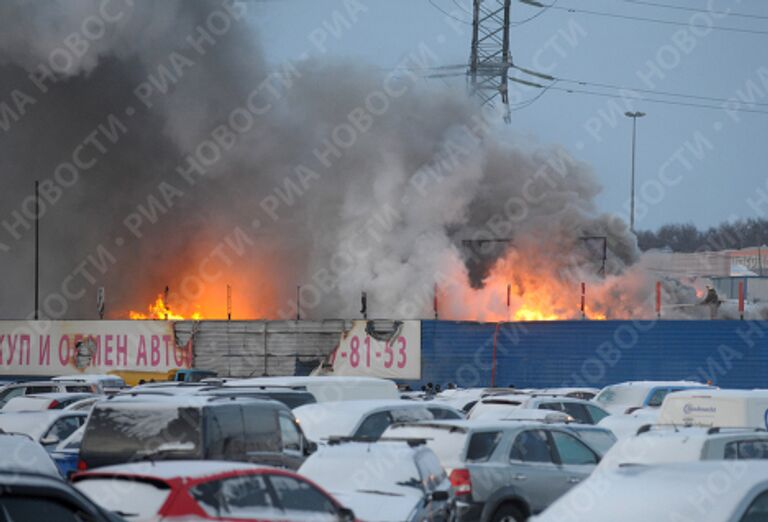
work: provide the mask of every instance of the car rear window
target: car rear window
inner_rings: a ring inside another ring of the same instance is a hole
[[[150,519],[156,516],[172,491],[166,486],[160,483],[151,483],[119,478],[86,478],[75,483],[75,487],[91,499],[97,500],[99,505],[110,511],[114,512],[123,517],[143,519]]]
[[[749,440],[745,441],[735,441],[727,443],[725,447],[724,458],[727,459],[768,459],[768,440]]]
[[[235,517],[247,515],[252,516],[263,514],[276,510],[273,499],[269,492],[265,477],[259,475],[246,475],[207,482],[196,486],[190,489],[190,493],[209,516],[220,517],[228,516]]]
[[[152,404],[147,404],[116,408],[108,407],[94,408],[88,422],[82,444],[82,452],[90,456],[106,456],[129,460],[154,457],[196,457],[200,452],[201,441],[200,424],[201,411],[197,408]]]
[[[501,432],[496,431],[484,432],[473,433],[470,438],[467,449],[466,458],[467,462],[480,462],[488,460],[497,446],[501,438]]]

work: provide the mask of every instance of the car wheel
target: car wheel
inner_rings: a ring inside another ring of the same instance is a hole
[[[494,514],[491,520],[493,522],[524,522],[525,518],[516,506],[509,504],[501,505]]]

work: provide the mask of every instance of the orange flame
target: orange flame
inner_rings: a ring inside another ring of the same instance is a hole
[[[188,319],[179,314],[172,313],[162,294],[158,294],[156,300],[148,306],[148,313],[143,313],[131,310],[128,317],[132,320],[183,320]],[[200,320],[202,317],[200,312],[194,312],[189,318],[193,320]]]

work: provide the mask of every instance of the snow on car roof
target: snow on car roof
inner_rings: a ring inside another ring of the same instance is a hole
[[[376,490],[401,495],[421,495],[420,485],[421,479],[415,461],[416,452],[430,451],[423,446],[413,447],[406,443],[398,441],[381,441],[372,443],[362,442],[349,442],[319,447],[317,451],[306,460],[298,471],[333,493],[345,491],[354,492]]]
[[[737,505],[758,485],[765,487],[768,483],[768,461],[724,460],[667,464],[651,466],[630,466],[617,469],[595,471],[591,477],[559,499],[540,516],[533,518],[530,522],[558,522],[565,520],[576,522],[640,522],[662,520],[695,520],[699,522],[717,522],[731,520]],[[585,502],[585,498],[590,498],[591,502]]]
[[[530,420],[525,420],[515,421],[496,419],[480,419],[476,420],[460,419],[450,419],[448,420],[421,421],[407,422],[394,424],[388,429],[396,429],[400,427],[419,428],[417,427],[432,428],[443,428],[448,429],[453,428],[457,428],[464,431],[481,431],[507,429],[530,426],[542,426],[541,422]]]
[[[184,394],[166,394],[140,393],[136,394],[128,393],[116,395],[101,402],[97,407],[102,407],[107,408],[114,404],[119,405],[120,408],[129,408],[133,406],[137,408],[155,408],[159,409],[175,407],[196,407],[200,408],[210,404],[224,403],[224,400],[220,397],[200,395]],[[225,401],[252,402],[262,400],[248,397],[227,397]],[[265,400],[262,402],[271,402]]]
[[[11,434],[2,434],[0,437],[0,454],[5,456],[0,462],[0,471],[5,472],[27,472],[38,473],[59,478],[60,475],[55,465],[48,454],[42,446],[25,435]]]
[[[338,383],[342,382],[349,383],[372,383],[393,382],[386,379],[371,377],[324,376],[287,376],[283,377],[263,377],[249,378],[234,380],[228,380],[222,384],[226,386],[268,385],[301,386],[314,383]]]
[[[362,417],[368,414],[383,410],[396,408],[400,410],[410,409],[426,411],[428,403],[420,401],[407,401],[399,399],[379,399],[375,400],[336,401],[306,404],[293,409],[293,413],[310,439],[317,440],[331,436],[349,436]]]
[[[694,386],[705,387],[709,386],[701,382],[680,380],[681,381],[627,381],[609,385],[604,388],[619,387],[637,387],[650,388],[664,386]]]
[[[272,470],[276,468],[251,464],[230,461],[175,460],[171,461],[141,462],[108,466],[95,469],[94,473],[114,474],[153,477],[162,479],[185,478],[201,478],[234,471],[249,470]]]
[[[99,383],[105,381],[123,381],[122,377],[106,374],[78,374],[76,375],[67,375],[54,377],[50,380],[58,382],[64,381],[67,382],[76,382]]]
[[[0,414],[0,429],[9,433],[21,433],[26,434],[35,439],[40,438],[54,420],[62,416],[69,415],[76,415],[80,413],[61,410],[46,410],[44,411],[12,412]]]

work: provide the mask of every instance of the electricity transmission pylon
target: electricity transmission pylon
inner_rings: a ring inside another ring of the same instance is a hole
[[[511,0],[473,0],[473,23],[471,51],[468,74],[471,93],[479,98],[482,104],[491,104],[499,96],[504,107],[504,119],[508,124],[511,119],[508,92],[508,73],[511,63],[509,31],[510,27],[510,14]]]

